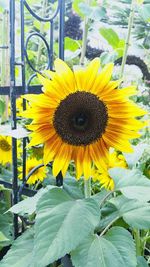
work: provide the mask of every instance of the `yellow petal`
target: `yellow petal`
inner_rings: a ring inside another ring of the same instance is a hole
[[[82,147],[78,146],[80,147],[75,147],[74,149],[73,158],[75,162],[76,170],[76,176],[77,180],[79,180],[83,173],[83,160],[84,150],[85,148],[81,146]]]
[[[71,151],[72,151],[68,144],[63,143],[60,148],[56,155],[55,156],[52,169],[53,171],[53,175],[56,177],[62,169],[64,170],[63,168],[65,167],[66,170],[66,166],[68,163],[68,166],[71,158]]]
[[[102,91],[105,86],[107,85],[110,80],[112,75],[113,67],[114,65],[111,63],[110,63],[106,65],[102,70],[96,79],[94,84],[92,88],[92,92],[96,94]]]
[[[56,134],[54,137],[46,142],[44,146],[44,165],[46,165],[50,162],[53,161],[54,158],[57,154],[62,144],[62,140],[61,142],[60,138],[56,137],[58,136]]]
[[[100,62],[99,58],[95,58],[95,59],[91,61],[87,68],[85,72],[84,79],[85,79],[84,86],[84,90],[87,91],[91,91],[91,89],[93,85],[98,74],[98,71],[100,67]]]
[[[51,108],[55,108],[59,105],[58,104],[54,98],[51,98],[43,94],[36,95],[34,94],[26,94],[28,95],[24,95],[23,98],[31,102],[36,104],[36,105],[40,107]]]

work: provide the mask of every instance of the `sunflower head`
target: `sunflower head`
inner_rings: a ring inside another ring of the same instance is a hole
[[[132,148],[129,142],[130,139],[139,137],[138,130],[143,127],[143,123],[134,118],[145,114],[145,112],[130,100],[129,96],[136,94],[136,89],[132,86],[122,89],[118,89],[120,81],[111,81],[112,72],[113,68],[113,64],[107,64],[100,72],[100,64],[99,59],[95,58],[85,69],[80,69],[73,72],[66,63],[59,59],[55,60],[55,72],[51,71],[46,71],[42,75],[38,75],[40,81],[43,86],[43,93],[39,95],[26,95],[25,98],[31,102],[31,108],[24,112],[24,116],[33,120],[31,125],[27,128],[33,131],[31,134],[32,139],[30,145],[33,146],[44,143],[44,165],[53,160],[53,175],[56,177],[61,170],[64,177],[71,159],[75,162],[77,177],[78,179],[83,175],[86,180],[91,176],[92,164],[94,163],[97,168],[102,166],[106,171],[109,158],[108,153],[110,147],[126,152],[132,152]]]
[[[114,182],[110,175],[109,176],[108,169],[112,168],[117,167],[127,168],[127,164],[125,159],[123,155],[122,154],[117,152],[118,151],[112,151],[114,152],[109,152],[109,154],[107,166],[107,170],[104,170],[102,167],[98,169],[95,167],[93,168],[92,173],[92,177],[94,181],[99,181],[102,187],[103,187],[109,190],[113,190],[114,188]]]
[[[12,159],[11,153],[12,149],[11,141],[11,137],[5,136],[0,136],[0,163],[3,164],[10,163]]]

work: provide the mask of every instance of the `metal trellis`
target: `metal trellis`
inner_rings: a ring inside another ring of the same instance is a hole
[[[0,95],[10,95],[11,117],[11,130],[17,129],[16,102],[16,96],[28,93],[41,93],[41,85],[31,85],[32,80],[36,77],[36,72],[40,71],[33,65],[29,58],[28,53],[28,44],[32,38],[36,36],[41,39],[44,43],[48,56],[46,69],[53,69],[54,45],[54,23],[56,18],[59,18],[58,37],[59,57],[64,60],[64,24],[65,4],[65,0],[55,0],[47,1],[56,5],[56,9],[50,17],[47,16],[43,17],[38,15],[29,4],[27,0],[20,0],[19,6],[20,12],[20,62],[17,62],[15,45],[16,43],[16,4],[19,1],[11,0],[9,2],[10,24],[10,48],[9,46],[10,54],[10,86],[0,87]],[[21,187],[18,185],[17,160],[17,139],[12,137],[12,169],[13,175],[12,184],[4,181],[0,180],[0,184],[2,184],[6,187],[12,189],[12,204],[16,204],[20,199],[21,195],[32,196],[36,194],[36,190],[32,190],[26,187],[26,181],[34,171],[44,165],[40,165],[34,168],[28,175],[26,178],[26,146],[27,140],[26,136],[23,140],[23,179]],[[49,24],[49,43],[43,34],[37,31],[29,32],[27,37],[25,31],[25,12],[28,12],[30,16],[36,20],[41,23],[45,23]],[[61,262],[65,267],[71,267],[72,265],[70,260],[68,256],[66,256],[58,261],[58,266]],[[18,66],[21,68],[21,84],[17,85],[16,80],[15,67]],[[18,235],[18,216],[14,214],[14,237],[16,238]],[[63,180],[60,172],[56,179],[56,183],[59,187],[63,184]],[[34,73],[26,80],[26,69],[28,65]],[[23,99],[23,109],[26,109],[26,103]],[[3,46],[2,49],[8,49],[8,47]]]

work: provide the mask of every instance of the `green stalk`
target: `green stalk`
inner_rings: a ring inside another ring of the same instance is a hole
[[[43,43],[42,45],[42,40],[39,41],[39,42],[37,54],[37,60],[36,64],[37,68],[39,66],[40,58],[42,53],[42,49]],[[44,0],[43,2],[42,11],[42,15],[40,16],[45,17],[46,13],[47,4],[47,0]],[[41,21],[40,28],[40,34],[43,34],[44,32],[44,24],[46,23],[42,22]]]
[[[84,22],[83,33],[82,46],[81,53],[80,64],[83,65],[84,65],[84,60],[86,52],[87,39],[89,26],[89,20],[85,15]],[[85,2],[89,5],[90,4],[90,0],[88,0]]]
[[[127,37],[125,46],[124,51],[122,62],[120,76],[120,78],[122,78],[124,73],[124,70],[126,62],[128,50],[130,43],[131,32],[133,24],[134,15],[135,5],[135,0],[132,0],[130,10],[129,20],[128,27]]]
[[[112,220],[101,233],[100,236],[103,236],[109,229],[113,224],[114,223],[119,219],[119,216],[118,216]]]
[[[8,49],[2,49],[1,60],[1,86],[6,86],[8,81],[9,70],[8,61]],[[6,10],[5,9],[2,15],[2,19],[1,32],[2,33],[1,38],[2,42],[2,46],[8,46],[8,34],[7,36],[8,30],[8,11]],[[5,103],[5,111],[2,116],[1,121],[2,122],[4,122],[8,120],[8,96],[4,96],[2,97]]]
[[[84,180],[84,192],[85,198],[90,198],[91,196],[91,178],[87,179],[89,180]]]
[[[142,246],[141,242],[140,231],[136,229],[134,229],[133,231],[134,241],[135,239],[136,251],[136,255],[138,256],[142,256],[143,252],[142,254]]]
[[[84,60],[86,52],[86,48],[87,42],[88,30],[89,26],[88,24],[89,20],[85,15],[84,22],[83,34],[82,45],[81,53],[80,64],[83,65],[84,65]],[[84,180],[84,192],[85,198],[89,198],[91,195],[91,178],[87,180]],[[90,4],[90,0],[88,0],[86,2],[88,6]]]

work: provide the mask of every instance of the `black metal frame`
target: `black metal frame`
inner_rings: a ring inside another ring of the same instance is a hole
[[[64,24],[65,4],[65,0],[57,0],[58,4],[56,9],[54,13],[51,17],[47,18],[43,18],[35,13],[29,5],[27,0],[20,0],[20,16],[21,20],[20,25],[21,32],[20,36],[21,40],[21,62],[16,62],[15,47],[15,17],[16,15],[15,0],[10,0],[10,48],[10,86],[4,87],[0,87],[0,95],[10,95],[11,111],[11,126],[12,130],[17,129],[16,106],[16,96],[28,93],[41,93],[41,85],[31,86],[30,84],[32,80],[36,75],[37,70],[33,67],[28,57],[27,48],[29,40],[34,36],[37,36],[42,39],[47,49],[48,57],[47,69],[52,69],[53,65],[53,61],[54,27],[54,19],[59,15],[59,57],[64,60]],[[26,148],[27,138],[23,138],[23,182],[21,186],[18,186],[17,159],[17,139],[12,138],[12,167],[13,177],[12,184],[4,181],[0,181],[0,184],[2,184],[6,187],[12,189],[12,204],[16,204],[20,199],[22,195],[33,196],[37,191],[29,189],[26,186],[26,182],[30,175],[39,168],[44,165],[37,166],[26,176]],[[50,23],[50,31],[49,35],[50,39],[50,43],[48,43],[43,35],[37,32],[31,32],[26,39],[25,32],[25,9],[36,19],[41,22]],[[21,75],[22,81],[20,86],[16,86],[15,67],[17,65],[21,66]],[[26,82],[26,67],[27,63],[35,73]],[[14,237],[16,238],[18,235],[18,216],[14,214]],[[66,256],[57,263],[62,262],[65,267],[72,267],[69,257]],[[63,184],[63,180],[60,172],[56,179],[56,183],[59,187]],[[26,107],[26,103],[23,99],[23,109],[27,108]],[[51,167],[51,164],[48,165]]]

